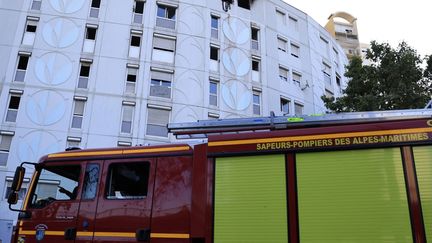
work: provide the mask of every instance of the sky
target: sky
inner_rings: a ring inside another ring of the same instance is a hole
[[[379,42],[388,42],[394,47],[403,40],[416,50],[423,56],[432,54],[432,1],[430,0],[364,0],[284,0],[284,1],[306,13],[323,26],[327,23],[327,19],[331,13],[342,11],[346,12],[357,18],[357,24],[360,42],[364,43],[368,43],[372,40],[376,40]]]

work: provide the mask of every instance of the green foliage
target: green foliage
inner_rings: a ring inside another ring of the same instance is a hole
[[[425,70],[421,69],[422,60],[417,51],[409,46],[404,42],[400,43],[396,49],[392,48],[388,43],[378,43],[372,40],[371,45],[365,57],[371,62],[371,65],[363,65],[360,57],[353,57],[347,66],[345,76],[350,79],[347,87],[343,92],[343,96],[335,99],[323,96],[322,99],[329,110],[340,112],[382,110],[404,109],[417,108],[423,108],[427,102],[431,99],[432,63],[432,55],[427,58],[427,66]]]

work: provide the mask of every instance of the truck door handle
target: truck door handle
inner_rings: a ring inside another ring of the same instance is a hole
[[[150,228],[147,228],[143,229],[137,229],[136,232],[136,240],[139,242],[149,242],[150,240]]]
[[[76,228],[66,228],[64,234],[64,239],[67,240],[75,240],[76,238],[76,232],[77,234]]]

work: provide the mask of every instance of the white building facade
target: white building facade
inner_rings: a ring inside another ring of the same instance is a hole
[[[280,0],[256,0],[239,6],[236,0],[229,12],[223,11],[221,2],[214,0],[171,0],[155,1],[121,0],[20,0],[16,1],[0,1],[0,28],[3,32],[0,38],[0,132],[0,228],[11,223],[17,216],[7,209],[7,191],[16,166],[23,161],[35,162],[42,155],[72,147],[89,148],[123,146],[151,143],[165,143],[174,140],[165,127],[168,122],[187,122],[202,119],[267,116],[273,111],[278,115],[314,114],[326,112],[321,96],[339,96],[347,81],[343,75],[345,66],[348,62],[343,50],[324,28],[306,14]],[[28,181],[32,173],[28,170]]]

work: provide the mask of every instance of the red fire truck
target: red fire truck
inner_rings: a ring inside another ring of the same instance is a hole
[[[201,142],[152,146],[68,151],[46,155],[37,163],[25,163],[17,169],[9,198],[10,209],[20,211],[13,242],[153,242],[218,243],[263,242],[268,243],[305,242],[420,242],[432,241],[432,110],[407,110],[400,111],[353,113],[318,116],[250,118],[202,121],[169,125],[169,130],[179,138],[205,138]],[[22,210],[14,209],[25,171],[24,166],[34,166],[35,170]]]

